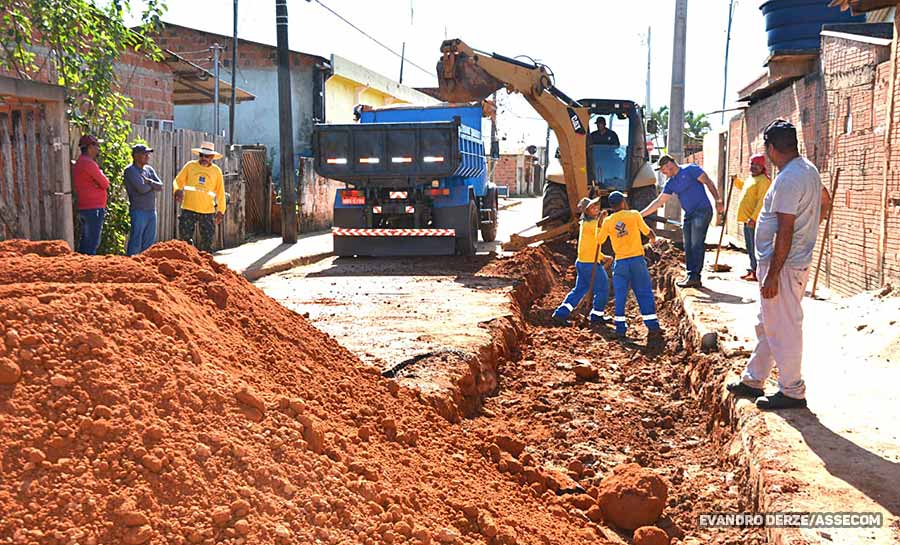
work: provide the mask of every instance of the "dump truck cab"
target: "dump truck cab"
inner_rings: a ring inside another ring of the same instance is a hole
[[[484,147],[481,134],[482,108],[481,103],[445,104],[430,106],[401,106],[361,110],[358,124],[316,124],[313,133],[314,165],[318,175],[347,183],[347,188],[337,190],[334,206],[334,251],[338,256],[474,255],[479,231],[485,241],[494,241],[497,232],[498,198],[496,187],[487,180]]]

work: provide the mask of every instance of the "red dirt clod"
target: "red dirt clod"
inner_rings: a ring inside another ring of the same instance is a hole
[[[611,474],[601,481],[599,489],[598,504],[603,512],[605,519],[620,528],[627,530],[633,530],[653,523],[661,516],[666,504],[669,485],[653,471],[632,463],[616,466]]]
[[[643,526],[634,531],[632,545],[669,545],[669,536],[662,529],[652,526]]]
[[[13,361],[6,358],[0,358],[0,385],[12,385],[19,381],[21,374],[21,369],[19,365]]]

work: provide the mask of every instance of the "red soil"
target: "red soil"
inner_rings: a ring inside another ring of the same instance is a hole
[[[582,513],[543,489],[551,482],[519,484],[490,460],[495,437],[471,433],[446,421],[410,391],[367,371],[354,355],[233,273],[180,242],[160,243],[139,258],[82,256],[63,251],[59,244],[0,243],[0,314],[3,322],[0,371],[11,384],[0,384],[0,543],[47,544],[240,543],[603,543]]]

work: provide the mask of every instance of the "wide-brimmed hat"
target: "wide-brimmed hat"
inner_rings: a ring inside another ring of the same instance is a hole
[[[212,156],[213,160],[220,159],[224,156],[215,150],[215,145],[211,142],[201,142],[200,147],[198,148],[192,148],[191,152],[195,155],[205,155]]]
[[[578,205],[579,211],[583,213],[592,206],[600,204],[602,198],[598,197],[593,199],[586,197],[581,199]]]

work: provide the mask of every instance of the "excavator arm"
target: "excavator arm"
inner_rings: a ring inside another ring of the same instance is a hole
[[[544,66],[525,62],[493,53],[486,53],[473,49],[459,39],[444,40],[441,46],[442,57],[438,65],[439,90],[443,99],[452,102],[482,101],[494,92],[504,87],[510,92],[519,92],[549,125],[556,135],[559,144],[560,160],[563,169],[570,209],[574,212],[580,199],[589,195],[587,164],[587,147],[586,142],[589,118],[589,111],[554,86],[552,73]],[[510,242],[504,245],[504,249],[517,249],[533,242],[554,238],[572,231],[576,224],[573,213],[564,225],[552,228],[532,237],[513,236]]]

